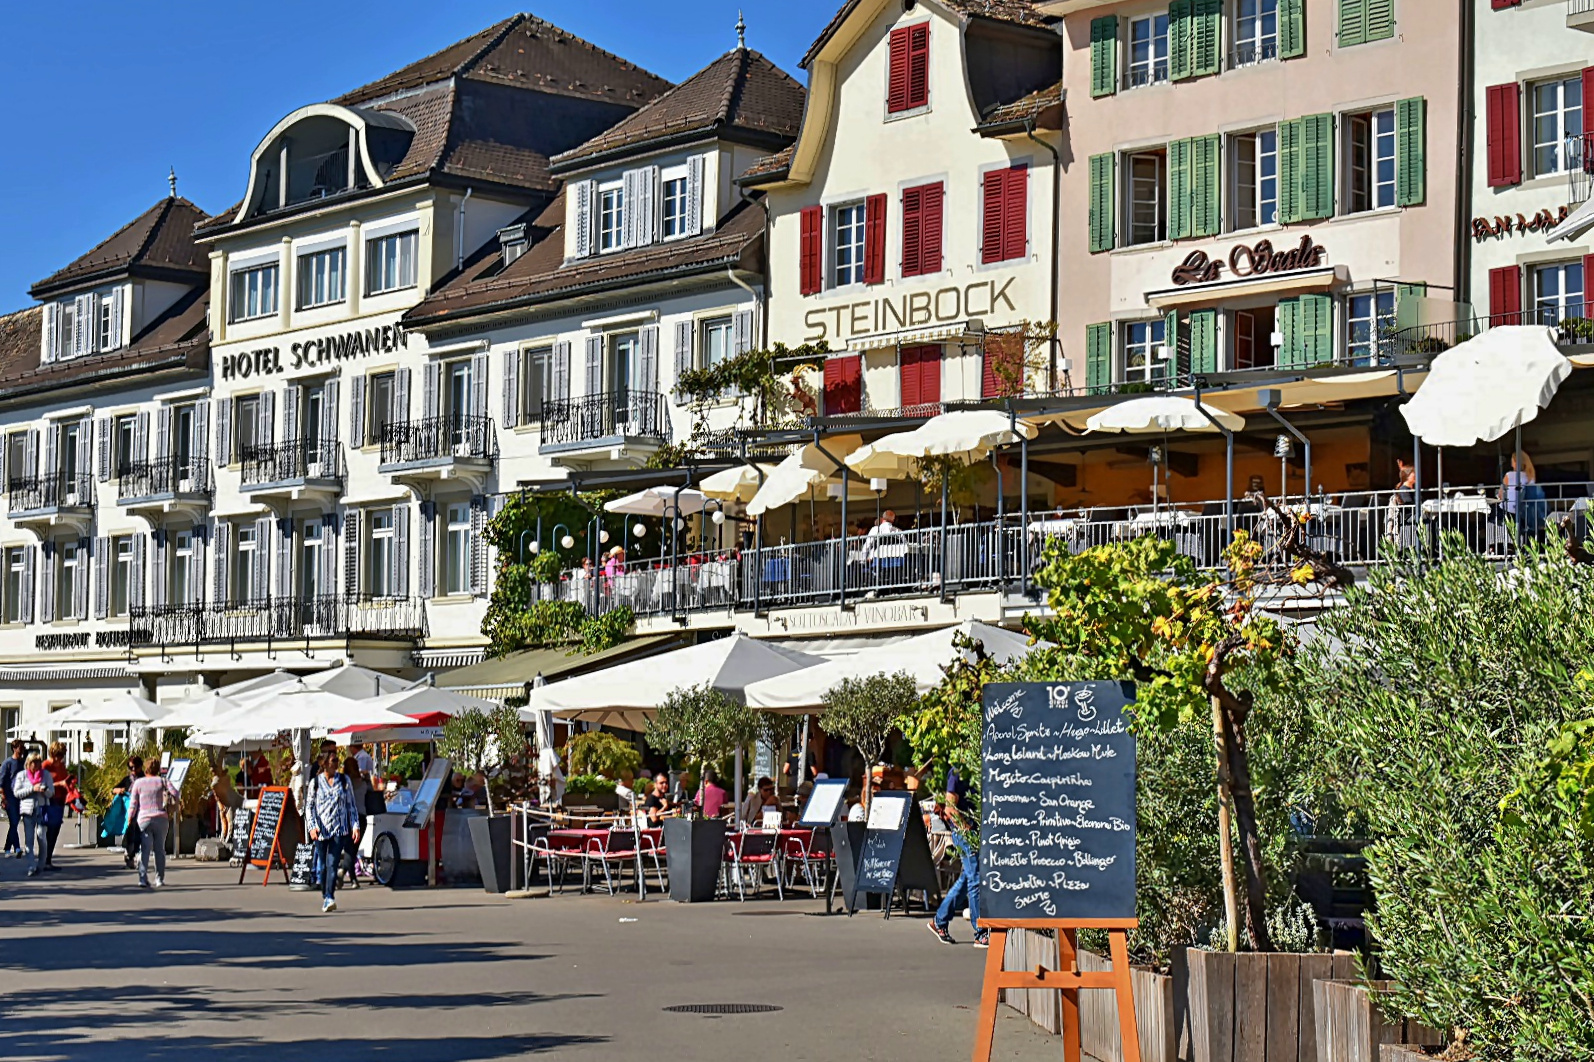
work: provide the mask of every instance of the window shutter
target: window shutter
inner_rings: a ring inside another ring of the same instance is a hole
[[[404,598],[409,596],[409,505],[401,503],[393,507],[393,545],[391,556],[390,584],[395,597]]]
[[[906,277],[938,273],[943,268],[942,256],[944,187],[941,183],[905,189],[903,193],[903,238],[902,275]]]
[[[359,597],[360,584],[361,514],[360,510],[349,510],[343,516],[343,590],[345,598],[354,599]]]
[[[1027,224],[1028,182],[1029,170],[1027,166],[1015,166],[1006,170],[1003,179],[1002,260],[1010,260],[1024,258],[1027,250]]]
[[[695,155],[688,159],[687,168],[687,193],[685,235],[698,235],[704,230],[705,185],[706,159],[701,155]]]
[[[232,525],[222,520],[216,520],[214,524],[213,575],[212,586],[214,603],[221,604],[229,601],[228,567],[231,560]],[[98,587],[97,591],[101,598],[101,606],[103,610],[103,568],[97,573]],[[97,554],[101,550],[97,546]]]
[[[1169,78],[1176,81],[1190,77],[1194,73],[1193,36],[1193,0],[1173,0],[1168,9],[1168,34]]]
[[[74,330],[71,339],[73,356],[80,356],[93,352],[96,298],[93,294],[77,296],[74,301]]]
[[[908,109],[908,78],[909,32],[907,27],[891,30],[888,41],[888,84],[887,101],[888,113],[897,113]]]
[[[683,405],[688,401],[687,397],[680,389],[680,382],[684,376],[693,366],[693,349],[694,323],[690,320],[677,321],[675,328],[675,384],[674,396],[676,405]]]
[[[209,407],[203,400],[194,405],[191,447],[196,478],[202,483],[208,484],[212,482],[209,472],[209,451],[210,447],[209,428]]]
[[[1490,318],[1493,326],[1521,324],[1523,273],[1519,264],[1490,269],[1489,275]]]
[[[141,411],[135,415],[133,439],[134,460],[141,461],[148,461],[152,456],[149,450],[149,429],[150,415],[148,411]]]
[[[1301,317],[1301,329],[1304,339],[1300,368],[1308,368],[1333,362],[1333,344],[1334,303],[1332,297],[1324,294],[1308,294],[1300,297]]]
[[[658,352],[659,327],[655,325],[647,325],[639,330],[639,370],[634,389],[653,394],[659,393]]]
[[[572,214],[575,231],[575,257],[584,258],[592,255],[593,245],[593,202],[595,195],[596,185],[593,180],[577,181],[571,185],[571,193],[574,197]]]
[[[1111,250],[1114,245],[1115,233],[1114,179],[1115,157],[1111,152],[1089,157],[1089,229],[1090,249],[1092,253]]]
[[[94,614],[97,619],[105,619],[109,614],[109,574],[108,569],[110,558],[111,540],[107,537],[97,537],[94,542],[94,547],[91,558],[94,570],[95,595]]]
[[[213,401],[216,425],[216,459],[218,466],[224,467],[232,464],[232,431],[231,424],[232,402],[231,398],[218,398]]]
[[[302,387],[298,385],[289,385],[283,389],[283,443],[290,444],[298,442],[304,435],[298,420],[302,406]]]
[[[1520,86],[1513,82],[1486,88],[1487,158],[1488,182],[1490,187],[1511,186],[1521,182],[1522,172]]]
[[[1591,157],[1590,135],[1594,133],[1594,129],[1590,129],[1590,124],[1594,122],[1594,66],[1583,68],[1580,75],[1581,85],[1581,103],[1583,119],[1583,141],[1581,162],[1585,173],[1589,173],[1594,167],[1594,157]]]
[[[602,369],[604,340],[601,335],[588,335],[585,340],[584,379],[585,395],[594,396],[603,393]]]
[[[92,480],[93,472],[93,435],[94,423],[92,417],[85,416],[79,420],[77,442],[77,474],[79,481]],[[75,484],[70,489],[77,490]]]
[[[1281,58],[1292,58],[1304,55],[1305,33],[1304,0],[1278,0],[1276,11],[1277,17],[1279,54]]]
[[[1194,0],[1192,12],[1190,41],[1191,51],[1191,73],[1196,76],[1216,74],[1220,69],[1221,33],[1223,0]]]
[[[91,539],[81,537],[78,541],[77,563],[74,572],[73,595],[73,617],[82,620],[89,619],[89,569],[91,561]]]
[[[1117,89],[1116,63],[1118,50],[1118,18],[1114,14],[1093,19],[1090,28],[1091,52],[1091,97],[1100,97],[1114,94]]]
[[[923,348],[915,346],[900,347],[899,362],[899,370],[900,408],[907,409],[920,404],[920,355]]]
[[[163,465],[172,452],[171,445],[171,430],[173,415],[173,410],[167,406],[163,406],[155,412],[156,441],[155,456],[157,462]]]
[[[59,354],[61,344],[60,329],[60,305],[54,302],[44,304],[43,313],[41,363],[49,363],[55,361]]]
[[[424,500],[420,505],[417,545],[417,560],[418,594],[424,601],[436,597],[436,560],[434,542],[436,503]]]
[[[1086,362],[1086,387],[1090,394],[1107,394],[1111,389],[1113,370],[1113,345],[1112,325],[1107,322],[1087,325]]]
[[[1399,100],[1396,106],[1396,199],[1399,206],[1419,205],[1425,201],[1425,100],[1421,97]]]
[[[1217,336],[1217,312],[1211,309],[1193,311],[1188,318],[1189,347],[1188,370],[1193,374],[1214,374],[1218,369]]]
[[[124,312],[125,308],[125,287],[117,286],[111,294],[111,324],[110,349],[119,349],[122,345]]]
[[[1192,235],[1192,211],[1191,168],[1192,139],[1182,139],[1169,142],[1167,150],[1168,180],[1167,231],[1170,239],[1184,239]]]
[[[864,284],[877,285],[884,282],[885,263],[886,225],[887,197],[883,193],[867,196],[865,206],[865,231]]]
[[[338,564],[337,537],[340,521],[335,511],[322,514],[322,535],[320,548],[316,559],[318,566],[319,595],[324,598],[331,599],[336,597],[336,577]]]
[[[572,354],[572,344],[568,341],[562,340],[555,343],[552,371],[552,401],[568,402],[570,397],[570,374]]]
[[[854,355],[829,358],[824,365],[824,414],[828,416],[861,412],[861,356]]]
[[[47,541],[42,544],[43,557],[42,576],[39,589],[40,606],[39,623],[52,623],[55,618],[55,589],[58,552],[54,541]]]
[[[754,313],[751,309],[738,310],[733,316],[732,322],[733,354],[740,354],[745,353],[753,349],[754,341],[753,335]]]
[[[407,368],[395,369],[392,401],[393,405],[392,418],[395,423],[408,423],[410,419],[410,392],[411,370]]]
[[[479,597],[486,595],[488,584],[488,566],[487,562],[488,546],[485,533],[487,521],[487,497],[477,494],[470,499],[470,526],[471,530],[470,549],[470,588],[473,595]]]
[[[365,421],[365,401],[367,378],[363,373],[357,373],[351,376],[349,425],[348,440],[350,446],[357,449],[363,446],[367,443]]]
[[[321,438],[324,443],[335,447],[338,442],[339,430],[338,406],[339,390],[339,381],[337,377],[331,377],[323,383]]]
[[[1583,301],[1581,308],[1577,309],[1573,315],[1587,318],[1594,317],[1594,291],[1591,286],[1594,282],[1594,259],[1594,254],[1584,255],[1582,261],[1584,282]]]
[[[634,208],[628,211],[636,216],[636,235],[637,245],[649,245],[657,239],[657,190],[659,186],[659,166],[645,166],[637,171],[636,186],[637,195]]]
[[[1220,230],[1222,189],[1221,182],[1221,142],[1218,134],[1190,139],[1191,167],[1191,236],[1215,236]]]
[[[982,185],[982,220],[981,261],[986,264],[1002,261],[1003,239],[1002,231],[1005,214],[1005,197],[1007,193],[1005,170],[992,170],[985,173]],[[1094,158],[1092,164],[1092,176],[1094,176]]]
[[[929,345],[920,348],[917,379],[919,402],[926,405],[939,405],[941,398],[942,348],[937,345]]]
[[[1334,209],[1334,116],[1330,114],[1319,114],[1302,117],[1299,149],[1300,157],[1299,168],[1301,176],[1300,193],[1300,220],[1322,219],[1332,216]]]
[[[135,533],[132,537],[132,553],[130,573],[130,583],[128,595],[130,606],[141,606],[147,601],[145,571],[149,535]]]
[[[623,199],[623,208],[621,220],[621,246],[625,248],[638,247],[638,212],[636,208],[640,197],[638,177],[640,171],[628,170],[622,173],[621,192]]]
[[[259,396],[258,412],[259,420],[258,435],[261,445],[269,447],[273,444],[275,437],[275,423],[274,408],[275,394],[270,391],[262,391]]]
[[[423,399],[422,420],[430,420],[440,416],[440,399],[441,365],[433,360],[423,365]]]
[[[1373,41],[1391,38],[1394,34],[1394,0],[1365,0],[1365,23],[1364,40]]]
[[[294,600],[297,596],[294,584],[294,559],[295,523],[291,518],[277,519],[275,578],[275,595],[277,599],[286,602]]]
[[[1500,10],[1520,5],[1521,0],[1491,0],[1491,8],[1494,10]]]
[[[153,547],[152,560],[151,602],[158,610],[167,604],[166,584],[168,559],[167,554],[168,535],[165,529],[157,527],[152,536]]]
[[[1280,121],[1277,128],[1278,166],[1278,219],[1280,223],[1289,223],[1299,220],[1300,200],[1300,162],[1301,119]]]
[[[1339,0],[1338,13],[1338,43],[1341,48],[1362,44],[1366,39],[1366,0]]]
[[[108,482],[111,477],[111,422],[110,417],[97,417],[96,432],[96,439],[97,477],[99,482]]]
[[[518,349],[512,348],[503,352],[502,402],[503,424],[506,429],[513,429],[519,425],[519,363],[523,353]]]
[[[35,588],[38,546],[29,545],[24,547],[23,559],[24,561],[20,599],[19,617],[22,623],[31,623],[33,619],[33,601]]]
[[[207,547],[207,527],[202,524],[194,524],[191,530],[191,552],[189,561],[188,586],[189,604],[198,604],[204,600],[203,585]]]
[[[928,80],[930,24],[926,22],[909,27],[907,86],[907,108],[912,109],[928,105],[929,86]]]
[[[273,541],[272,528],[274,522],[269,516],[255,520],[255,547],[249,557],[250,563],[249,582],[251,603],[262,604],[268,600],[270,587],[268,581],[270,566],[269,562],[271,547]]]
[[[823,288],[822,254],[824,209],[820,206],[811,206],[803,209],[800,215],[800,288],[803,295],[815,294]]]
[[[485,420],[489,415],[489,356],[485,351],[473,355],[471,366],[471,408],[470,415]]]
[[[1301,354],[1302,346],[1300,316],[1300,303],[1298,297],[1280,300],[1277,306],[1276,317],[1276,324],[1281,336],[1281,344],[1276,357],[1277,368],[1291,369],[1299,367],[1304,363]]]
[[[33,436],[35,440],[43,439],[42,462],[31,458],[30,463],[41,478],[54,476],[60,467],[56,450],[58,426],[51,424],[41,433],[35,429]],[[37,454],[37,440],[34,446]]]

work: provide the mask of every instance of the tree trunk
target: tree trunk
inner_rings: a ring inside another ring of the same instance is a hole
[[[1226,729],[1223,711],[1219,699],[1214,696],[1211,700],[1214,717],[1214,738],[1218,769],[1218,823],[1220,846],[1220,860],[1226,920],[1227,948],[1231,953],[1238,951],[1239,916],[1238,907],[1238,891],[1234,868],[1230,814],[1230,786],[1224,734]]]
[[[1235,817],[1243,847],[1243,854],[1246,874],[1247,924],[1254,946],[1259,951],[1274,951],[1266,923],[1266,893],[1265,870],[1250,775],[1248,751],[1242,725],[1226,707],[1224,712],[1226,725],[1224,735],[1226,765]]]

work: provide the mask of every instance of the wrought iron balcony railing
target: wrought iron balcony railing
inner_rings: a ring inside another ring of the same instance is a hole
[[[123,502],[149,498],[171,497],[181,494],[209,495],[213,490],[212,474],[209,463],[193,458],[174,457],[162,459],[133,461],[118,471],[118,500]]]
[[[156,605],[136,604],[130,607],[131,627],[140,633],[134,645],[174,648],[257,643],[308,641],[339,638],[413,641],[426,635],[425,609],[419,598],[319,595],[310,597],[236,602],[206,602]]]
[[[647,439],[662,443],[671,442],[672,433],[667,395],[652,391],[627,390],[600,393],[544,404],[542,440],[543,446],[576,444],[620,437]]]
[[[245,489],[267,485],[318,480],[341,483],[343,478],[342,451],[335,442],[299,439],[276,445],[244,447],[240,455],[242,484]]]
[[[79,473],[56,472],[41,475],[16,477],[8,482],[8,511],[11,515],[58,510],[64,508],[91,508],[95,501],[93,476]]]
[[[487,416],[453,414],[412,421],[404,421],[383,426],[380,434],[380,465],[403,465],[444,460],[466,459],[491,460],[494,455],[492,420]]]

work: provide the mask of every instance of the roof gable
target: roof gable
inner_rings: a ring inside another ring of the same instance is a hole
[[[191,202],[179,197],[168,197],[160,201],[76,260],[33,285],[29,292],[37,298],[77,286],[138,270],[186,274],[209,279],[208,256],[196,244],[193,238],[195,226],[206,219],[206,214]]]
[[[1036,0],[935,0],[943,7],[965,20],[979,18],[1025,26],[1044,28],[1049,25],[1048,17],[1036,9]],[[846,0],[805,54],[799,65],[806,70],[820,52],[853,13],[863,4],[865,0]]]

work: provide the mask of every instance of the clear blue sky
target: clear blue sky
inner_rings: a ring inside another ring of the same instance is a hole
[[[208,211],[224,210],[243,194],[249,152],[280,117],[302,105],[336,96],[524,9],[672,81],[680,81],[735,45],[737,9],[746,12],[749,44],[807,83],[796,63],[842,0],[535,0],[497,4],[479,0],[273,0],[265,4],[183,0],[88,0],[73,4],[66,23],[59,5],[33,2],[8,4],[2,30],[14,44],[0,70],[0,127],[6,143],[0,178],[0,313],[29,305],[28,286],[80,255],[165,195],[168,167],[176,167],[180,193]]]

